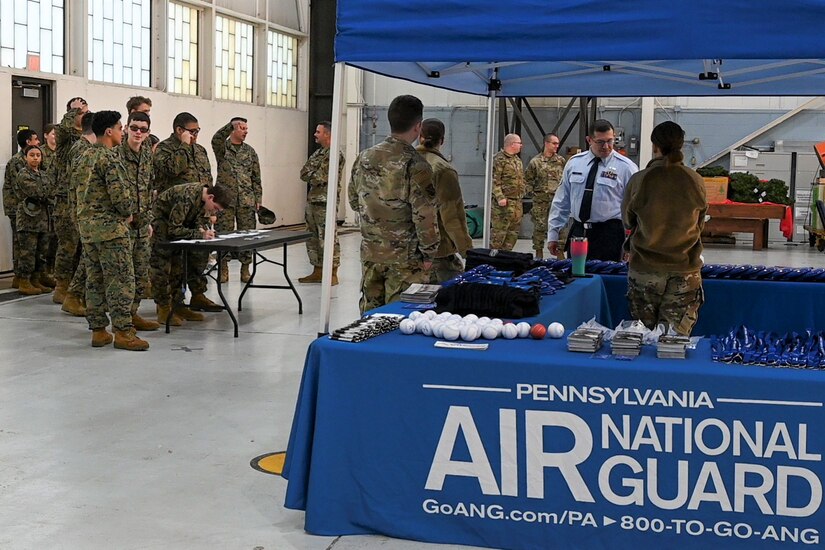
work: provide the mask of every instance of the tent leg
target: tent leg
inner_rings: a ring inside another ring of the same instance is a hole
[[[326,231],[324,237],[324,245],[321,303],[318,334],[323,335],[329,333],[331,297],[332,268],[334,251],[334,241],[337,224],[337,213],[338,199],[337,195],[339,166],[339,152],[341,148],[342,138],[345,132],[343,107],[346,94],[345,65],[343,62],[336,62],[334,72],[334,86],[332,106],[332,134],[331,138],[326,215],[325,222]]]
[[[496,92],[491,90],[488,97],[488,108],[486,153],[485,164],[485,189],[482,199],[484,206],[483,231],[483,248],[489,248],[490,242],[491,217],[492,205],[492,173],[493,157],[495,153],[496,121]]]

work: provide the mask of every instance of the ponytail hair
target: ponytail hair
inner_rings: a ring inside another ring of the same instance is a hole
[[[680,162],[685,158],[681,150],[683,146],[685,132],[679,125],[671,121],[666,121],[656,126],[651,135],[651,141],[659,150],[665,159],[667,164],[675,164]]]
[[[445,134],[445,125],[439,119],[433,118],[423,120],[419,138],[420,144],[428,148],[438,148],[443,142]]]

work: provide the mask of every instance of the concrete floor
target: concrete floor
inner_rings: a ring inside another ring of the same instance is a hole
[[[211,548],[275,550],[459,548],[364,536],[331,538],[307,535],[303,530],[303,514],[283,508],[286,480],[251,469],[250,460],[264,453],[285,450],[306,348],[318,330],[320,286],[303,284],[298,288],[306,306],[304,315],[297,315],[297,303],[289,291],[251,290],[241,316],[241,338],[232,339],[230,319],[224,314],[208,314],[208,321],[176,329],[170,334],[145,333],[153,348],[144,353],[91,348],[85,321],[62,314],[48,296],[22,298],[0,304],[0,549],[198,549]],[[825,256],[806,246],[775,245],[754,254],[747,245],[706,247],[705,258],[708,263],[742,263],[796,266],[825,266]],[[344,325],[357,317],[360,271],[357,233],[341,237],[343,263],[332,307],[332,328]],[[290,274],[295,278],[310,271],[303,244],[289,248]],[[281,281],[275,266],[268,266],[259,274],[262,283]],[[236,296],[239,290],[237,262],[231,265],[230,296]],[[145,300],[142,313],[154,318],[152,303]],[[529,251],[530,241],[521,240],[516,250]]]

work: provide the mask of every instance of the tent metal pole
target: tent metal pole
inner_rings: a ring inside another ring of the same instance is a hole
[[[339,181],[339,153],[345,132],[344,117],[344,100],[346,93],[345,64],[341,62],[336,62],[334,70],[334,84],[332,102],[332,132],[330,148],[327,200],[325,223],[326,230],[324,235],[321,298],[321,302],[318,335],[324,335],[329,333],[331,297],[332,268],[334,251],[334,242],[337,225],[337,215],[338,197],[337,192]]]
[[[484,194],[482,198],[484,206],[483,231],[483,248],[489,248],[490,242],[491,219],[492,207],[492,176],[493,156],[495,155],[496,127],[496,90],[490,90],[488,98],[488,115],[486,135],[487,141],[486,145],[485,168],[485,181]]]

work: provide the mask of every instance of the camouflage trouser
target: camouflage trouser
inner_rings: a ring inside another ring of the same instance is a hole
[[[87,259],[86,316],[90,329],[106,328],[110,323],[106,315],[107,308],[111,317],[112,325],[115,330],[127,330],[132,328],[131,308],[135,293],[134,274],[131,255],[131,241],[127,236],[106,241],[83,244]]]
[[[445,257],[435,258],[430,272],[430,284],[439,284],[448,280],[464,272],[464,265],[460,257],[456,253]]]
[[[704,300],[701,275],[699,271],[684,273],[653,273],[630,270],[628,274],[628,288],[627,297],[632,317],[640,320],[649,328],[653,330],[658,323],[664,323],[670,326],[680,335],[689,335],[698,318],[698,311]]]
[[[17,233],[17,241],[19,246],[18,253],[16,274],[20,277],[29,278],[35,273],[45,272],[46,263],[46,254],[48,246],[48,241],[49,233],[42,232],[21,231]]]
[[[361,298],[359,305],[361,313],[398,300],[402,292],[406,290],[412,283],[429,283],[429,274],[418,265],[390,264],[384,264],[369,262],[364,262],[362,266]]]
[[[492,215],[492,230],[491,234],[490,247],[494,249],[508,250],[512,250],[517,241],[522,219],[523,207],[521,199],[508,199],[508,206],[502,207],[495,203],[493,204]]]
[[[236,220],[237,222],[237,230],[246,230],[255,229],[257,223],[255,206],[250,207],[242,206],[234,206],[225,209],[219,214],[216,226],[216,230],[220,233],[232,233],[236,228]],[[232,257],[238,259],[243,263],[252,263],[252,251],[247,252],[233,253]]]
[[[58,241],[55,260],[54,273],[55,278],[61,281],[71,281],[80,258],[80,239],[76,224],[71,217],[70,208],[66,199],[61,199],[54,211],[54,223]]]
[[[130,238],[132,245],[132,258],[135,281],[135,294],[131,311],[133,314],[137,312],[142,297],[146,294],[149,284],[149,270],[151,250],[151,241],[148,235],[148,225],[139,230],[130,230]]]
[[[68,287],[67,292],[83,299],[85,299],[87,275],[87,271],[88,259],[83,246],[81,242],[81,252],[79,261]]]
[[[532,238],[534,250],[544,250],[547,233],[550,205],[552,201],[552,195],[549,201],[533,199],[533,205],[530,213],[533,223],[533,236]]]
[[[308,256],[311,264],[316,267],[322,267],[323,261],[323,249],[325,230],[326,204],[319,204],[307,203],[306,207],[305,216],[307,230],[312,234],[306,244]],[[336,227],[334,242],[333,261],[333,267],[336,268],[340,265],[340,246]]]
[[[183,302],[183,293],[184,279],[182,259],[180,250],[172,250],[156,246],[153,240],[149,263],[149,276],[151,280],[152,294],[155,303],[162,306],[168,306],[173,303],[177,304]],[[201,253],[187,252],[187,284],[193,295],[207,292],[206,278],[203,274],[208,262],[208,253]]]
[[[18,268],[18,262],[19,248],[17,227],[16,220],[16,215],[9,215],[10,224],[12,233],[12,252],[13,270],[15,275],[19,277]]]

